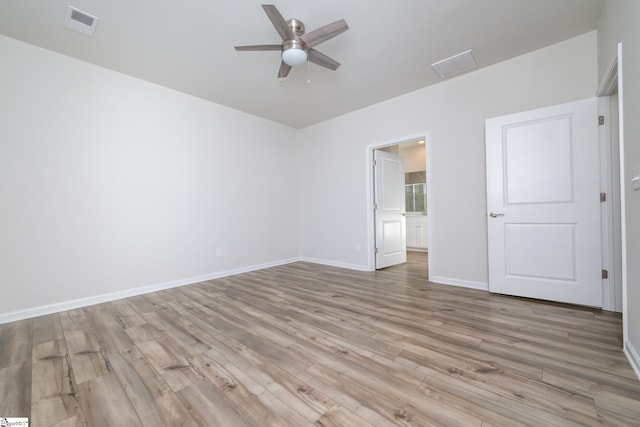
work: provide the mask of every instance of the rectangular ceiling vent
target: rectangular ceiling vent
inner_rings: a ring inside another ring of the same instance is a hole
[[[68,7],[65,23],[65,27],[88,36],[92,36],[98,23],[99,18],[82,11],[71,6]]]
[[[432,64],[431,65],[434,70],[444,79],[467,71],[477,67],[478,65],[476,62],[471,50],[466,51],[458,54]]]

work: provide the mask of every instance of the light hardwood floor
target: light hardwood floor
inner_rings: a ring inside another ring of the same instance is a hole
[[[22,321],[0,325],[0,416],[30,416],[32,426],[171,426],[182,425],[227,426],[316,425],[320,426],[419,425],[455,426],[640,425],[640,386],[621,350],[621,317],[615,313],[508,297],[429,283],[426,279],[426,254],[411,253],[408,263],[371,274],[304,263],[297,263]]]

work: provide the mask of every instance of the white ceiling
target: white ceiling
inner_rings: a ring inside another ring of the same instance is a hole
[[[336,72],[311,64],[294,68],[286,79],[278,79],[279,52],[236,52],[232,46],[250,44],[278,44],[281,40],[261,7],[261,2],[252,0],[1,0],[0,5],[0,33],[36,45],[297,128],[320,122],[442,81],[429,65],[470,48],[481,68],[595,29],[603,0],[346,0],[273,0],[285,19],[296,18],[303,21],[308,31],[342,18],[349,24],[351,30],[315,47],[343,64]],[[95,34],[91,38],[63,27],[68,4],[100,18]]]

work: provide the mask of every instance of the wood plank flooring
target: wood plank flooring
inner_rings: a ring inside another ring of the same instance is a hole
[[[0,325],[0,416],[30,417],[32,426],[326,426],[505,426],[640,425],[640,385],[621,350],[621,316],[603,311],[509,297],[430,283],[426,281],[426,254],[411,253],[406,264],[370,274],[301,262],[8,324]]]

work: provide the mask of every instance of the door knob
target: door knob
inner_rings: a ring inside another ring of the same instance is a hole
[[[504,216],[504,213],[499,213],[491,212],[489,215],[490,217],[495,218],[500,216]]]

